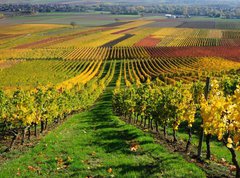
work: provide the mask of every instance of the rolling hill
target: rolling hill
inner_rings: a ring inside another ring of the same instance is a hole
[[[1,2],[0,0],[0,4],[18,3],[18,4],[22,3],[35,4],[56,3],[73,4],[84,4],[103,3],[128,3],[129,5],[129,1],[127,0],[87,0],[89,1],[83,0],[2,0]],[[213,0],[132,0],[131,3],[132,4],[154,4],[158,3],[173,4],[219,4],[223,4],[230,5],[228,4],[235,5],[239,5],[240,3],[236,0],[217,0],[219,1]]]

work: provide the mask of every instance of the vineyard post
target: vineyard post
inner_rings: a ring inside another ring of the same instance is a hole
[[[41,129],[40,133],[43,133],[44,129],[44,122],[45,121],[41,120]]]
[[[37,123],[34,123],[34,136],[37,137]]]
[[[22,132],[21,145],[25,144],[24,143],[26,131],[26,128],[25,125],[22,129]]]
[[[46,117],[45,121],[44,130],[46,130],[48,126],[48,119]]]
[[[31,126],[29,126],[28,129],[28,140],[32,139],[31,138]]]
[[[189,150],[190,144],[191,146],[192,134],[192,127],[188,127],[188,134],[189,138],[186,146],[186,150],[184,151],[188,152]]]
[[[206,158],[209,159],[210,159],[211,156],[210,143],[211,134],[207,134],[206,139],[207,153]],[[205,95],[205,99],[208,100],[208,96],[210,89],[210,79],[208,76],[206,82]]]
[[[158,120],[155,119],[155,128],[157,133],[159,133],[158,124]]]
[[[204,130],[202,126],[201,128],[199,142],[198,147],[198,151],[197,158],[200,159],[201,159],[202,155],[202,145],[204,137]],[[210,89],[210,77],[207,77],[206,82],[206,84],[204,94],[206,100],[207,100]],[[208,142],[207,145],[208,149],[207,147],[207,153],[210,153],[210,145]],[[202,125],[203,123],[203,119],[201,124]]]
[[[210,145],[211,134],[207,134],[206,138],[207,152],[206,159],[210,159],[211,158],[211,154]]]
[[[16,130],[12,130],[11,132],[13,135],[13,137],[9,147],[6,149],[6,152],[11,150],[14,145],[16,140],[18,136],[18,129]]]

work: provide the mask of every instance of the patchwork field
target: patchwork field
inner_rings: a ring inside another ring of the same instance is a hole
[[[224,177],[240,176],[240,158],[240,97],[239,93],[240,55],[240,22],[223,20],[201,19],[165,19],[161,17],[115,16],[104,14],[80,14],[43,14],[27,17],[13,17],[9,19],[0,19],[0,154],[0,177],[18,176],[23,177],[49,176],[54,177],[145,177]],[[77,22],[76,26],[69,25],[71,21]],[[73,116],[74,113],[81,113]],[[204,140],[199,135],[204,136]]]

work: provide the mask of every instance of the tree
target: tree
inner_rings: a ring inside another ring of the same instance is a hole
[[[73,27],[71,28],[75,28],[77,24],[76,22],[72,22],[69,24]]]
[[[114,22],[119,22],[121,20],[117,18],[113,19],[116,21]]]
[[[184,6],[183,9],[183,15],[188,16],[189,12],[188,14],[188,6]]]

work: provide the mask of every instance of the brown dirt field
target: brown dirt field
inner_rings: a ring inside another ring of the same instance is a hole
[[[226,47],[220,46],[218,47],[151,47],[145,48],[145,49],[149,54],[150,56],[154,58],[155,57],[205,57],[209,56],[213,57],[214,56],[219,57],[236,58],[240,58],[239,56],[240,52],[240,47]]]
[[[134,46],[143,46],[150,47],[154,47],[162,40],[155,38],[154,39],[151,35],[147,37],[134,44]]]

